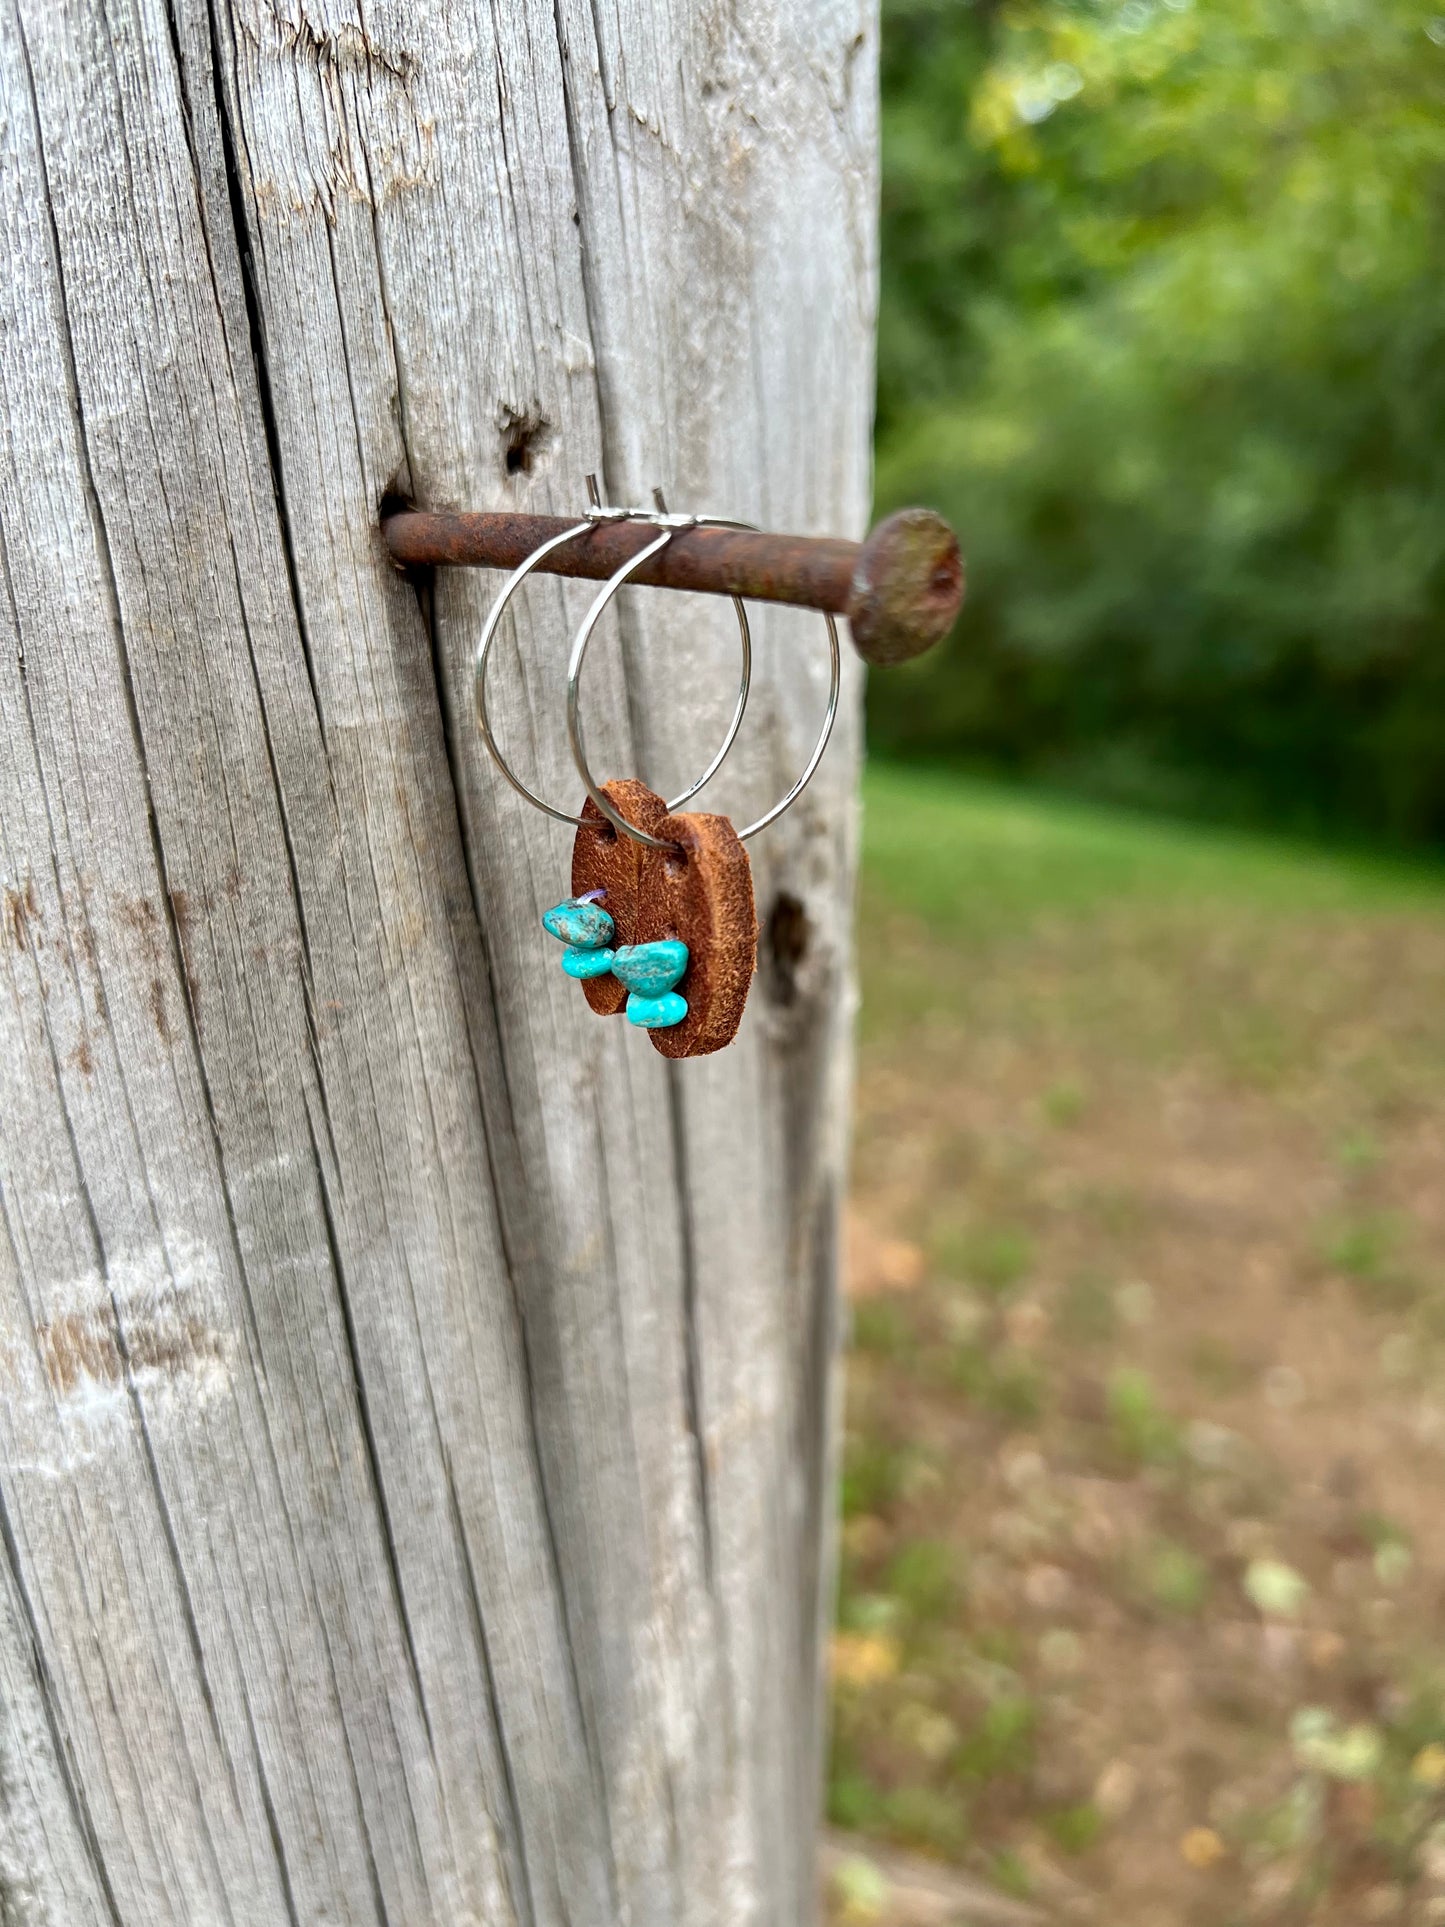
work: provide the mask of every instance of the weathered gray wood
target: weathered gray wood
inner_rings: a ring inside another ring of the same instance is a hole
[[[764,0],[760,6],[313,0],[5,0],[0,10],[0,889],[0,1370],[0,1920],[32,1923],[772,1923],[811,1915],[834,1247],[846,1096],[856,688],[814,791],[753,849],[761,912],[792,900],[733,1049],[677,1067],[586,1011],[537,933],[567,874],[568,833],[527,810],[486,765],[469,715],[469,656],[494,580],[453,573],[424,605],[381,554],[375,508],[394,483],[435,505],[570,507],[594,467],[618,500],[665,481],[675,502],[789,527],[860,534],[866,502],[874,225],[872,0]],[[669,782],[707,757],[734,673],[728,610],[639,591],[588,677],[588,736],[606,770]],[[822,637],[780,647],[780,611],[763,617],[753,720],[712,806],[758,810],[806,756],[827,687]],[[552,795],[572,797],[559,709],[567,630],[586,593],[551,581],[531,592],[496,677],[501,732]]]

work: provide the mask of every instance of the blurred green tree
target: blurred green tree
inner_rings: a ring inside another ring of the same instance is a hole
[[[880,338],[878,489],[881,509],[926,499],[956,520],[970,560],[970,605],[950,647],[902,674],[874,679],[872,737],[884,749],[965,756],[1144,799],[1413,837],[1445,837],[1445,20],[1406,0],[884,0],[884,278]]]

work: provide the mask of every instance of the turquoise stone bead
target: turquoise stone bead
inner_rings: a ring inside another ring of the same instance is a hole
[[[626,1007],[627,1020],[634,1025],[649,1029],[669,1028],[681,1023],[688,1013],[688,1004],[681,995],[672,990],[660,996],[643,996],[636,993],[629,995]]]
[[[582,980],[595,978],[608,974],[612,967],[615,953],[611,948],[589,949],[573,946],[564,951],[561,961],[563,970],[570,978]]]
[[[570,899],[544,912],[541,923],[547,932],[564,943],[581,949],[596,950],[610,943],[614,934],[614,923],[609,913],[596,903]]]
[[[677,984],[687,967],[689,956],[688,945],[678,940],[662,940],[636,945],[625,945],[616,949],[613,966],[614,973],[629,991],[648,998],[657,997],[670,990]]]

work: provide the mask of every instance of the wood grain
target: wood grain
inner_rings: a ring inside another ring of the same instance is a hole
[[[818,1769],[817,1652],[826,1546],[836,1208],[845,1134],[856,693],[809,797],[753,849],[762,919],[786,896],[808,938],[765,960],[738,1045],[706,1063],[668,1065],[625,1026],[593,1022],[537,924],[565,889],[569,833],[526,807],[487,767],[470,715],[470,654],[494,580],[455,572],[420,600],[381,553],[375,509],[390,485],[434,506],[573,507],[589,468],[622,500],[665,481],[675,505],[855,536],[866,513],[874,236],[874,23],[866,0],[663,6],[348,0],[4,0],[0,8],[0,987],[0,1531],[0,1918],[17,1923],[508,1923],[676,1927],[809,1918]],[[731,683],[730,610],[638,590],[587,678],[588,741],[606,775],[644,774],[661,789],[709,754]],[[535,585],[495,668],[498,731],[550,796],[572,799],[559,701],[568,627],[585,591]],[[822,714],[827,653],[778,645],[791,611],[765,616],[748,737],[706,806],[755,812],[790,782]]]

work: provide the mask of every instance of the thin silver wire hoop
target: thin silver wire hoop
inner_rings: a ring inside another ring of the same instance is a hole
[[[475,655],[474,690],[478,727],[491,757],[510,785],[535,807],[559,821],[582,827],[589,819],[559,810],[528,787],[517,775],[501,751],[490,722],[486,689],[487,671],[493,642],[509,601],[527,577],[547,555],[605,521],[634,519],[633,511],[609,510],[593,515],[539,545],[509,577],[489,612]],[[744,719],[750,691],[752,656],[751,635],[745,605],[739,596],[730,597],[738,619],[742,653],[742,670],[732,718],[719,750],[697,781],[665,806],[671,812],[692,799],[716,773],[730,753]],[[660,549],[679,530],[672,526],[656,541],[646,546],[627,566],[629,571]],[[638,836],[592,788],[588,792],[610,820]],[[651,520],[640,511],[635,519]]]
[[[653,848],[671,850],[679,846],[629,824],[603,794],[587,763],[580,721],[580,676],[595,626],[608,602],[645,559],[658,552],[679,529],[672,527],[632,558],[607,581],[586,615],[573,644],[567,683],[567,727],[574,761],[591,801],[616,829]],[[836,719],[841,689],[841,652],[836,619],[824,611],[830,650],[830,685],[827,709],[821,730],[801,775],[783,798],[758,819],[736,834],[744,842],[778,819],[796,801],[811,780],[827,748]],[[750,528],[754,525],[713,517],[687,518],[683,526],[699,525]],[[731,738],[702,781],[716,772],[731,746]]]
[[[835,616],[823,611],[828,633],[830,657],[830,681],[828,701],[824,720],[813,750],[802,772],[790,790],[763,815],[738,833],[739,841],[746,841],[775,821],[790,808],[810,783],[828,746],[836,719],[841,693],[841,652],[839,635]]]

